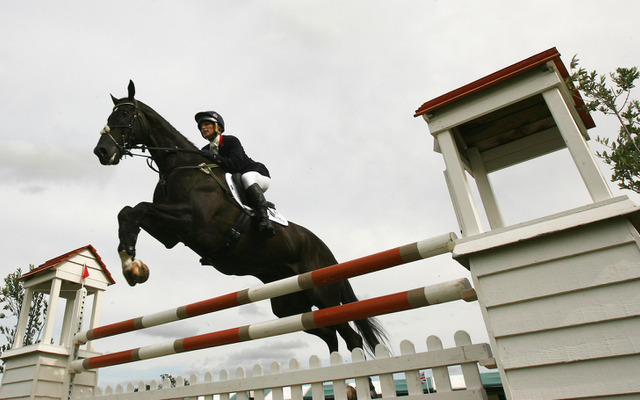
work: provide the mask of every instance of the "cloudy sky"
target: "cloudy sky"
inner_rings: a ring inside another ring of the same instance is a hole
[[[640,64],[636,24],[640,9],[638,1],[514,1],[510,0],[466,1],[410,0],[395,2],[373,0],[327,1],[274,0],[262,1],[135,1],[83,2],[66,0],[53,2],[0,2],[0,228],[0,276],[42,262],[79,247],[92,243],[118,281],[106,293],[101,321],[114,322],[258,285],[256,278],[227,276],[199,264],[197,256],[180,244],[169,251],[144,232],[140,236],[137,255],[151,267],[151,277],[146,284],[131,289],[121,276],[117,252],[117,212],[124,206],[150,200],[158,176],[139,158],[128,158],[115,167],[101,166],[92,151],[112,106],[109,94],[124,98],[129,78],[135,81],[138,98],[152,107],[195,143],[204,145],[193,121],[195,111],[214,109],[224,116],[229,134],[239,136],[250,156],[268,165],[274,179],[267,196],[287,218],[311,229],[327,243],[341,262],[459,229],[442,174],[444,164],[441,155],[432,151],[433,140],[423,119],[412,116],[421,103],[546,49],[557,46],[566,65],[576,53],[585,67],[603,72]],[[586,204],[590,201],[566,150],[491,176],[507,225]],[[305,364],[312,353],[327,358],[323,341],[303,333],[105,369],[99,377],[102,384],[135,377],[150,379],[165,373],[176,375],[242,366],[250,370],[255,363],[298,358]],[[454,331],[465,328],[476,342],[488,340],[477,304],[456,303],[380,318],[390,334],[393,350],[407,337],[422,351],[427,335],[437,334],[450,346]],[[100,351],[107,352],[273,319],[266,302],[98,343]],[[470,275],[447,255],[351,281],[361,298],[369,298]],[[617,129],[611,121],[594,114],[597,125],[590,136],[611,136]]]

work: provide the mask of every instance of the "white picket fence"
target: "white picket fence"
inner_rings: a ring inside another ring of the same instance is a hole
[[[396,398],[406,400],[412,400],[425,397],[431,400],[447,400],[486,399],[487,395],[482,384],[477,364],[492,367],[495,363],[489,344],[472,344],[468,332],[458,331],[454,336],[456,347],[443,349],[441,339],[431,335],[427,340],[427,351],[416,353],[414,344],[407,340],[400,343],[401,355],[393,356],[383,344],[376,347],[376,359],[366,360],[362,349],[355,349],[351,354],[351,363],[344,363],[339,352],[330,355],[330,366],[322,366],[319,356],[312,356],[309,360],[309,368],[303,370],[299,361],[291,359],[287,373],[283,371],[280,362],[272,363],[269,374],[265,374],[264,366],[255,365],[250,378],[244,368],[237,368],[235,378],[231,378],[227,369],[219,372],[219,380],[215,381],[213,373],[207,372],[202,381],[194,374],[187,379],[179,376],[173,388],[167,378],[163,383],[157,381],[133,383],[102,389],[96,388],[94,393],[77,393],[73,399],[110,400],[146,400],[177,399],[228,400],[234,396],[238,399],[264,400],[267,392],[272,400],[302,400],[304,395],[303,387],[311,386],[312,400],[324,400],[324,382],[332,383],[335,400],[347,400],[347,381],[354,381],[358,399],[367,400],[371,398],[369,388],[369,377],[379,377],[381,396],[386,399]],[[454,390],[448,370],[449,366],[460,366],[466,387],[460,390]],[[420,371],[433,376],[436,393],[424,394],[421,381]],[[394,374],[402,374],[406,380],[408,394],[403,396],[396,395]]]

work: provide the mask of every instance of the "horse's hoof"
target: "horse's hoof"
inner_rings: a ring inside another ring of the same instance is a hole
[[[147,266],[143,262],[139,260],[135,260],[133,264],[134,268],[134,273],[135,273],[137,277],[136,281],[138,282],[136,283],[143,283],[147,281],[149,277],[149,270]]]
[[[139,260],[134,260],[130,267],[123,271],[125,278],[130,286],[134,286],[138,283],[142,283],[146,282],[149,276],[149,269],[144,263]]]
[[[124,272],[123,274],[128,284],[132,287],[136,285],[136,278],[132,275],[130,273]]]

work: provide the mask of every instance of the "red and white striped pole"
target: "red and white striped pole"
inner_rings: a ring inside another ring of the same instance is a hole
[[[453,248],[454,242],[457,238],[453,232],[409,244],[378,253],[295,276],[190,304],[144,316],[127,320],[80,332],[74,336],[74,343],[84,344],[88,341],[133,331],[227,309],[241,305],[284,295],[380,270],[450,252]]]
[[[334,325],[385,314],[462,299],[469,301],[476,301],[475,292],[466,278],[429,286],[338,306],[250,325],[204,334],[162,343],[89,358],[72,362],[71,367],[76,373],[92,369],[122,364],[174,354],[279,335],[299,331]]]

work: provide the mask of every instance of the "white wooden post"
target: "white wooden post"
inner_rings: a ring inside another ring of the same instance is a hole
[[[81,328],[84,314],[84,310],[87,293],[87,289],[84,287],[82,287],[76,291],[75,300],[72,305],[71,320],[69,332],[69,337],[67,342],[63,342],[64,345],[69,347],[73,346],[73,338],[74,334],[78,332]]]
[[[441,149],[445,163],[447,172],[449,190],[454,201],[454,206],[458,208],[456,213],[458,217],[463,236],[472,236],[483,232],[477,210],[474,202],[466,175],[462,160],[460,156],[451,131],[447,129],[437,134],[436,139]]]
[[[396,396],[396,390],[394,378],[392,373],[384,373],[379,375],[380,384],[381,390],[381,396],[384,398],[391,398]],[[390,357],[390,352],[388,348],[382,344],[378,344],[375,349],[375,356],[376,360],[389,359]]]
[[[478,188],[479,192],[491,229],[495,229],[505,226],[491,185],[488,176],[484,163],[477,147],[473,147],[467,152],[474,175],[474,178]]]
[[[478,364],[474,362],[475,363],[465,363],[461,364],[466,389],[483,389],[481,378],[478,366]],[[454,336],[454,340],[457,347],[468,346],[472,344],[470,336],[467,332],[462,330],[456,332]]]
[[[100,289],[93,294],[93,305],[91,309],[91,318],[89,321],[89,329],[97,328],[100,323],[100,313],[102,309],[102,297],[104,293]],[[87,344],[87,350],[92,352],[95,351],[96,343],[94,340],[90,340]]]
[[[347,391],[345,381],[342,377],[341,379],[336,379],[332,381],[334,396],[335,400],[347,400]],[[338,352],[334,352],[330,354],[330,363],[332,366],[341,365],[343,364],[342,356]]]
[[[407,387],[407,391],[409,396],[421,396],[424,394],[422,385],[420,377],[420,370],[413,370],[411,371],[406,371],[405,375]],[[416,354],[415,346],[412,342],[407,340],[403,340],[400,344],[401,355],[412,355]]]
[[[284,400],[284,391],[283,389],[280,385],[279,387],[272,388],[271,396],[272,400]],[[278,375],[282,373],[282,367],[280,363],[276,361],[275,361],[271,363],[270,374],[271,375]],[[263,395],[264,394],[264,390],[262,390]]]
[[[294,400],[303,399],[303,390],[302,385],[298,384],[299,385],[292,385],[290,391],[291,389],[291,399]],[[301,370],[301,366],[300,362],[296,359],[291,359],[289,363],[289,370],[292,372],[296,372]]]
[[[253,372],[252,376],[255,377],[261,377],[265,375],[263,366],[259,364],[255,364],[253,368]],[[265,390],[263,389],[253,390],[253,396],[250,396],[255,400],[264,400],[265,398]]]
[[[359,400],[371,400],[371,392],[369,384],[369,380],[368,376],[357,376],[355,380],[356,398]],[[352,362],[355,370],[356,366],[363,365],[357,363],[363,363],[367,361],[364,351],[360,348],[356,348],[351,352]]]
[[[325,400],[324,387],[322,382],[311,382],[312,400]],[[309,358],[309,369],[313,369],[317,368],[318,369],[322,367],[321,361],[318,356],[314,355]]]
[[[433,377],[435,386],[438,394],[451,392],[453,391],[450,377],[449,372],[447,366],[440,366],[432,368]],[[436,351],[444,349],[440,338],[434,335],[432,335],[427,338],[427,347],[429,351]]]
[[[553,89],[543,92],[543,96],[555,121],[571,155],[594,202],[605,200],[612,198],[612,194],[600,170],[597,166],[596,162],[573,117],[558,88]]]
[[[70,344],[69,339],[72,334],[71,329],[73,317],[74,304],[75,303],[66,298],[66,303],[60,340],[59,344],[66,347]]]
[[[246,369],[242,368],[243,367],[238,367],[236,370],[236,379],[241,380],[246,379],[247,377]],[[240,391],[236,392],[236,400],[248,400],[249,398],[248,393],[249,395],[248,391]]]
[[[13,346],[12,348],[15,349],[22,347],[23,345],[31,304],[33,296],[33,288],[25,288],[24,294],[17,326]]]
[[[46,344],[50,344],[53,337],[53,330],[55,322],[55,319],[60,297],[60,292],[62,281],[58,278],[54,278],[52,281],[50,294],[49,299],[49,303],[43,331],[42,339],[42,343]]]

